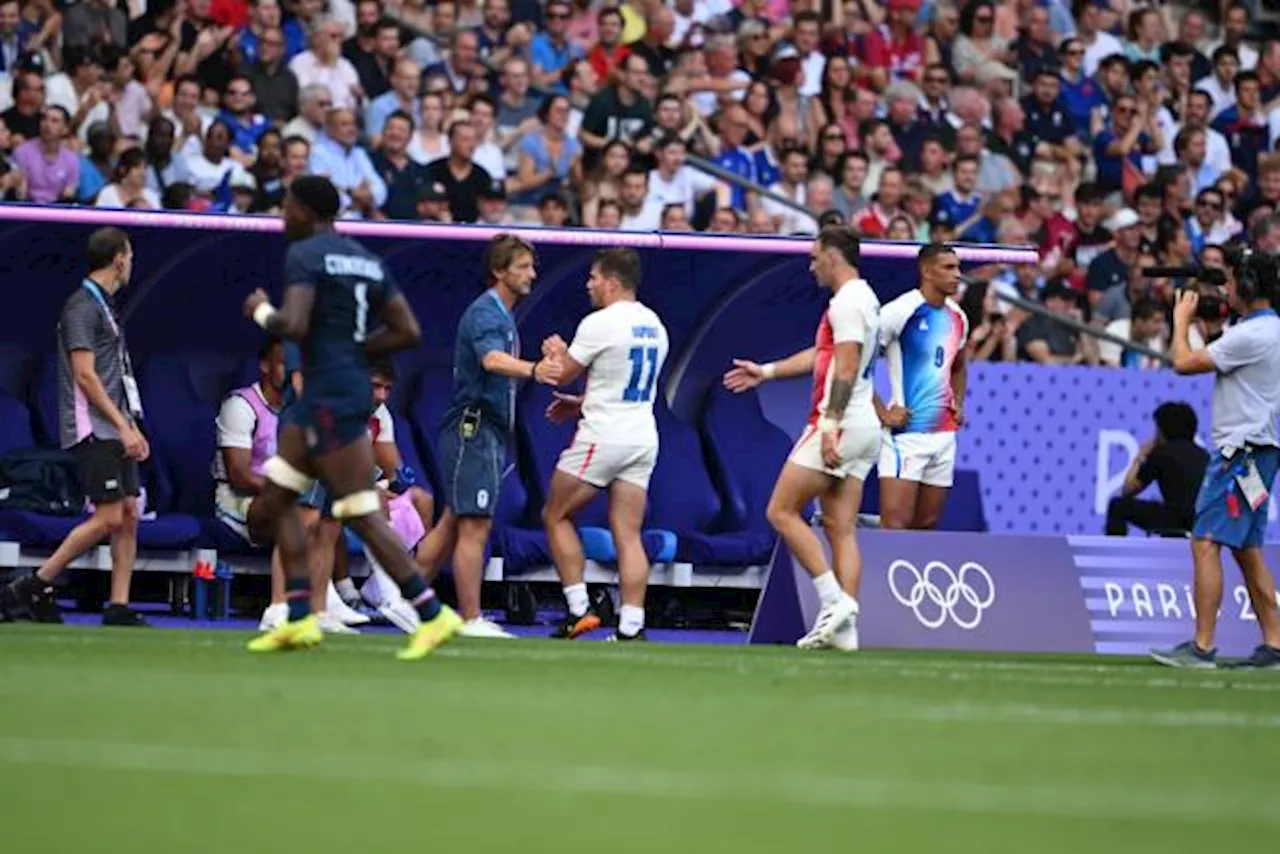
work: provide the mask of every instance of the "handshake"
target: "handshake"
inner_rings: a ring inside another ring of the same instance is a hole
[[[554,386],[560,384],[564,378],[564,358],[567,353],[567,345],[559,335],[553,335],[542,341],[541,358],[536,364],[533,378],[538,382]],[[545,414],[549,421],[558,424],[576,420],[581,417],[581,410],[583,399],[581,395],[571,395],[555,391]]]
[[[555,386],[560,385],[564,371],[564,358],[567,353],[567,346],[563,339],[556,333],[541,342],[541,356],[535,364],[534,371],[532,377],[537,383]]]

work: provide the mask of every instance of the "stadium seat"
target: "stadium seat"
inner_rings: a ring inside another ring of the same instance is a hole
[[[86,516],[54,516],[19,510],[0,510],[0,531],[7,538],[32,548],[56,548],[70,531],[83,520]],[[139,546],[144,549],[179,550],[193,547],[201,534],[200,524],[190,517],[158,515],[155,519],[144,520],[139,526]],[[0,452],[34,445],[30,415],[21,401],[4,394],[0,395]],[[158,491],[154,486],[154,478],[148,477],[153,467],[144,465],[142,474],[148,493],[149,509],[154,509],[154,497]],[[56,424],[56,407],[55,419],[46,419],[46,429],[50,423]]]
[[[21,400],[27,389],[36,363],[30,354],[21,348],[8,344],[0,344],[0,392],[13,398]]]
[[[773,538],[765,532],[748,528],[734,521],[734,512],[722,513],[722,503],[708,474],[699,435],[695,428],[672,415],[660,398],[655,410],[661,435],[661,450],[650,488],[652,523],[654,527],[674,531],[678,539],[676,560],[693,564],[695,568],[715,567],[718,573],[728,569],[761,565],[770,559]]]

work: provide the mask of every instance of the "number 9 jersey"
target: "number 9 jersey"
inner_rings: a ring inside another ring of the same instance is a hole
[[[957,304],[949,298],[940,306],[929,305],[920,290],[914,289],[885,305],[881,312],[880,337],[891,382],[891,402],[907,408],[911,414],[908,424],[896,433],[922,433],[955,432],[958,427],[954,413],[955,397],[952,381],[952,370],[967,341],[968,319]]]
[[[650,308],[635,300],[623,300],[591,313],[581,321],[568,352],[570,357],[588,370],[581,419],[576,441],[609,443],[629,446],[657,444],[658,434],[653,409],[658,379],[668,353],[668,334],[660,319]]]

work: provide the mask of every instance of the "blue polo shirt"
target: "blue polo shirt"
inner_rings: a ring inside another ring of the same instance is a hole
[[[456,339],[452,397],[445,423],[455,422],[467,408],[480,408],[485,418],[492,419],[509,430],[514,424],[515,398],[518,380],[485,371],[481,364],[487,354],[496,351],[519,357],[520,346],[515,319],[494,290],[487,290],[471,303],[460,320]]]

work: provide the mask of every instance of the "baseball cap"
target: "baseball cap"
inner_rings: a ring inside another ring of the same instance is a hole
[[[423,187],[419,192],[417,198],[417,202],[438,202],[447,201],[448,197],[444,187],[440,182],[434,182]]]
[[[1139,217],[1133,209],[1125,207],[1119,210],[1102,223],[1105,229],[1113,233],[1120,230],[1138,225],[1140,221]]]

